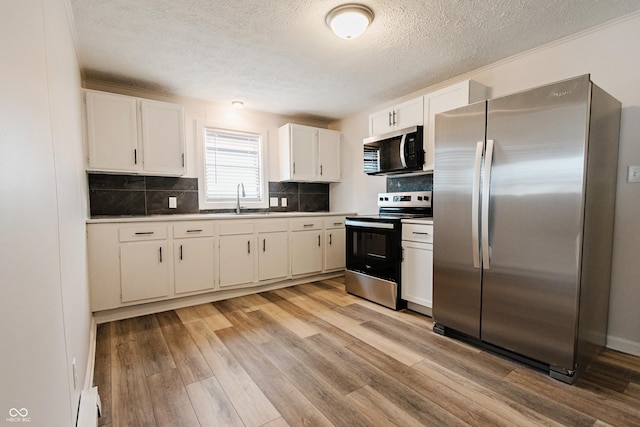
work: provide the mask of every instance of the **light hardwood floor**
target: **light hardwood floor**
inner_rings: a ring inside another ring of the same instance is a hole
[[[546,374],[460,342],[432,333],[432,319],[412,312],[395,312],[345,293],[341,278],[99,325],[94,383],[98,386],[104,412],[99,425],[114,426],[360,426],[444,426],[467,425],[514,426],[562,425],[573,426],[640,426],[640,359],[608,349],[573,387],[549,378]]]

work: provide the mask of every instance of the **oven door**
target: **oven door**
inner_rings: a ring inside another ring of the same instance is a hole
[[[346,266],[347,270],[361,273],[378,278],[397,283],[399,282],[400,261],[400,223],[395,223],[346,219]]]

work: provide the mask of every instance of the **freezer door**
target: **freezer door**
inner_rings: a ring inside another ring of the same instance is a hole
[[[480,162],[484,149],[486,114],[486,101],[436,115],[435,124],[435,157],[433,197],[434,231],[434,246],[433,318],[437,325],[448,327],[476,338],[480,337],[481,276],[479,253],[479,235],[474,235],[474,230],[478,230],[478,216],[480,173]]]
[[[568,369],[574,367],[578,309],[579,278],[582,240],[583,206],[583,184],[585,177],[585,158],[587,123],[590,93],[589,76],[582,77],[488,101],[487,118],[487,140],[493,140],[492,168],[490,172],[490,190],[488,210],[489,240],[489,260],[484,260],[481,339],[539,361]]]

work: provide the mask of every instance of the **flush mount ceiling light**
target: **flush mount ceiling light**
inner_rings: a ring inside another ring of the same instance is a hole
[[[231,104],[233,109],[242,109],[244,105],[242,101],[232,101],[232,103]]]
[[[346,4],[335,8],[328,13],[326,17],[326,23],[338,37],[345,39],[353,39],[358,37],[363,34],[366,29],[373,20],[373,12],[368,7],[357,4]]]

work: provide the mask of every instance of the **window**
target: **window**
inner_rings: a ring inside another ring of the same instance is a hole
[[[201,171],[199,175],[199,204],[201,209],[211,209],[232,208],[236,206],[238,187],[242,182],[245,190],[245,198],[240,190],[240,202],[242,207],[253,208],[259,208],[268,207],[268,191],[264,161],[265,155],[264,148],[266,144],[265,138],[266,132],[229,129],[211,124],[198,122]]]

